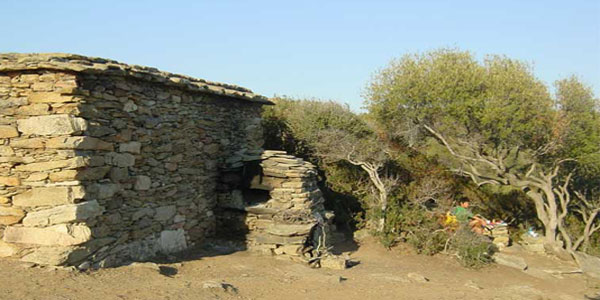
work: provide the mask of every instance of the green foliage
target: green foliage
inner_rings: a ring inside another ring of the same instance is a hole
[[[553,122],[552,107],[553,103],[545,86],[533,76],[531,69],[527,64],[501,56],[489,56],[481,64],[468,52],[449,49],[444,49],[419,55],[407,55],[390,63],[388,67],[380,71],[368,87],[366,104],[374,119],[380,126],[396,131],[400,130],[394,127],[409,120],[413,123],[428,124],[451,136],[475,136],[480,144],[492,149],[500,146],[510,148],[518,146],[533,149],[549,139]]]
[[[370,131],[365,122],[357,115],[350,110],[348,106],[331,101],[305,100],[298,100],[283,97],[271,99],[277,105],[265,108],[263,115],[263,124],[265,128],[266,148],[283,149],[289,152],[308,157],[313,154],[315,146],[319,141],[321,132],[333,129],[343,129],[359,138],[369,135]]]
[[[312,162],[317,165],[321,175],[320,186],[326,200],[325,207],[335,211],[338,224],[354,226],[364,222],[365,215],[363,211],[367,202],[368,189],[367,184],[368,178],[360,168],[343,161],[328,161],[318,154],[321,141],[322,132],[339,129],[343,129],[353,134],[356,138],[363,137],[371,133],[365,122],[347,107],[332,101],[298,100],[283,97],[272,99],[277,105],[265,108],[263,115],[263,125],[265,136],[265,149],[279,149]]]
[[[399,204],[397,201],[397,205],[391,206],[387,213],[387,224],[385,234],[380,237],[384,245],[387,243],[393,245],[388,241],[394,241],[403,240],[413,247],[418,254],[433,255],[439,253],[444,250],[445,244],[449,237],[448,233],[439,223],[436,214],[419,205],[408,203]]]
[[[583,189],[588,189],[592,186],[598,186],[600,182],[600,116],[598,99],[595,99],[591,88],[583,83],[574,75],[568,78],[561,80],[555,82],[556,90],[556,100],[560,108],[560,112],[563,116],[563,134],[562,132],[564,147],[562,148],[561,156],[575,159],[577,167],[578,177],[579,180],[574,183]]]
[[[451,246],[457,253],[460,263],[464,266],[470,268],[480,268],[488,264],[493,262],[492,256],[497,250],[494,244],[485,236],[479,235],[472,232],[467,228],[463,227],[458,230],[451,239]]]

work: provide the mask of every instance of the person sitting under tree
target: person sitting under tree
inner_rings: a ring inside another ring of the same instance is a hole
[[[469,208],[471,202],[466,198],[462,198],[459,202],[459,206],[455,207],[452,212],[455,217],[460,225],[468,225],[472,231],[478,234],[483,234],[485,227],[487,223],[481,216],[474,215]]]

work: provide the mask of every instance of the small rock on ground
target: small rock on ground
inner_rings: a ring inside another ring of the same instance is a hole
[[[429,282],[429,279],[422,275],[417,273],[410,273],[406,275],[411,279],[416,282],[424,283]]]
[[[230,284],[225,282],[209,281],[205,281],[202,285],[203,289],[207,289],[216,290],[220,291],[237,293],[237,288]]]
[[[478,290],[484,289],[473,281],[471,280],[470,280],[466,282],[464,286],[467,287]]]

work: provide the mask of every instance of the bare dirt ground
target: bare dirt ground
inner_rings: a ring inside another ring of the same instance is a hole
[[[35,267],[18,261],[0,260],[0,299],[287,299],[499,299],[600,299],[600,282],[592,280],[580,274],[551,274],[552,271],[573,269],[573,265],[542,256],[530,255],[524,256],[530,268],[526,271],[495,265],[478,270],[472,270],[461,267],[452,257],[441,255],[432,257],[409,254],[398,249],[389,251],[370,240],[348,254],[359,264],[345,270],[312,269],[301,264],[242,251],[221,255],[217,248],[197,250],[193,256],[174,263],[141,263],[133,265],[84,273],[62,269]],[[410,277],[409,273],[416,273],[427,278],[428,282],[420,282]]]

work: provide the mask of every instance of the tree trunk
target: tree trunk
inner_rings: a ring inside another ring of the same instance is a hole
[[[557,241],[558,215],[555,196],[551,190],[551,185],[549,188],[539,189],[532,189],[526,192],[527,196],[532,199],[535,205],[537,217],[540,220],[544,227],[545,237],[545,243],[551,244],[555,244]]]

